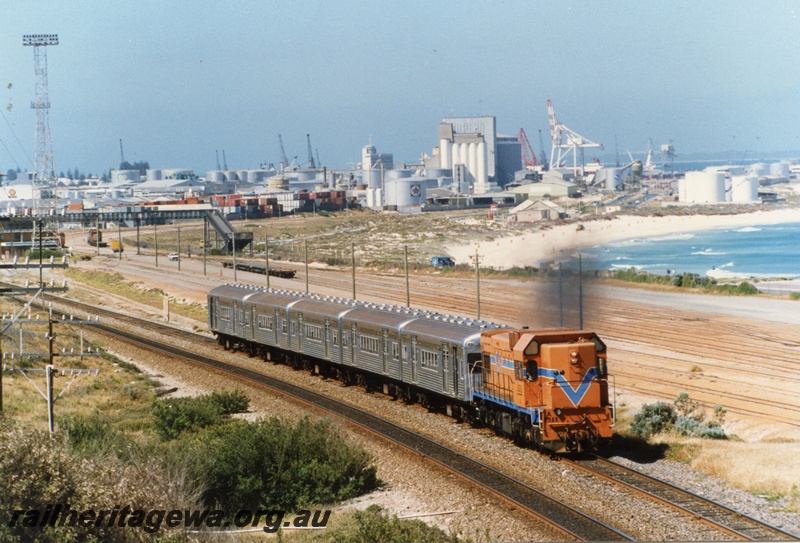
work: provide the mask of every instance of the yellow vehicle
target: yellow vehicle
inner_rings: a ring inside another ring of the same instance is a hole
[[[120,241],[110,241],[110,246],[113,252],[117,253],[118,252],[123,252],[124,249]]]

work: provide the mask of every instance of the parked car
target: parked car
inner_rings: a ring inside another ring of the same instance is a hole
[[[179,253],[175,252],[168,254],[168,259],[171,261],[176,261],[180,259],[180,257]]]
[[[434,267],[442,267],[440,268],[448,267],[452,267],[456,264],[451,257],[445,256],[435,256],[431,258],[430,265]]]

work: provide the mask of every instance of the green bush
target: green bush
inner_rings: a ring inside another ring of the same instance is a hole
[[[236,390],[232,392],[223,391],[221,392],[212,392],[209,397],[209,401],[218,407],[221,415],[227,415],[247,412],[250,402],[249,398],[240,390]]]
[[[800,292],[791,292],[789,295],[789,299],[792,300],[800,300]]]
[[[242,421],[210,429],[198,435],[190,445],[197,451],[190,469],[194,476],[205,482],[204,502],[210,506],[216,504],[229,509],[254,508],[295,510],[299,507],[331,503],[351,498],[376,488],[378,484],[372,458],[366,451],[345,441],[327,422],[304,419],[296,424],[277,418],[271,418],[248,423]]]
[[[456,543],[461,541],[456,534],[448,534],[436,527],[430,526],[419,520],[410,520],[398,519],[396,515],[388,515],[379,505],[371,505],[366,510],[355,512],[353,516],[355,526],[333,532],[331,540],[335,543],[371,543],[375,542],[398,543],[412,542],[431,543]]]
[[[631,434],[647,439],[656,433],[671,432],[682,436],[715,439],[728,439],[722,426],[727,411],[720,405],[715,406],[712,420],[706,422],[704,413],[700,407],[700,403],[691,399],[688,393],[682,392],[676,398],[672,405],[662,402],[644,405],[641,411],[635,414],[630,427]]]
[[[154,431],[164,440],[171,440],[176,438],[184,432],[196,430],[218,424],[223,421],[219,407],[203,397],[198,398],[177,398],[162,400],[154,400],[152,407]]]
[[[197,430],[222,423],[227,415],[244,412],[249,408],[249,398],[242,392],[237,390],[233,392],[214,392],[210,394],[189,398],[178,398],[159,400],[154,400],[152,407],[154,428],[157,434],[164,440],[171,440],[176,438],[184,432]]]
[[[673,407],[663,402],[658,402],[653,404],[647,404],[643,406],[642,410],[636,413],[630,426],[631,433],[646,439],[671,427],[675,421],[676,415]]]

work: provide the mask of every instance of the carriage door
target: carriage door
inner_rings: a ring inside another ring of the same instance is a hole
[[[305,329],[303,321],[303,314],[299,312],[298,317],[297,324],[298,352],[304,352],[305,334]]]
[[[384,329],[382,332],[382,353],[383,373],[388,375],[389,342],[388,335],[388,331]]]
[[[235,302],[234,301],[232,305],[231,328],[233,335],[239,335],[238,333],[237,326],[239,321],[238,314],[238,304]]]
[[[280,346],[279,334],[280,332],[279,327],[280,329],[280,321],[279,312],[276,308],[274,311],[274,326],[273,324],[274,333],[275,345]]]
[[[351,364],[356,366],[357,358],[357,326],[354,322],[351,326],[351,339],[350,343],[351,351]]]
[[[458,355],[458,351],[457,347],[452,347],[451,352],[452,374],[452,380],[453,386],[452,391],[455,397],[459,395],[459,389],[458,385],[459,381],[459,374],[461,366],[459,362]]]
[[[209,298],[208,307],[209,327],[213,330],[217,330],[216,323],[216,308],[215,297]]]
[[[448,393],[449,391],[450,380],[449,375],[450,362],[449,357],[449,349],[447,344],[442,344],[441,356],[442,358],[442,389],[444,393]]]
[[[250,319],[251,329],[251,339],[255,341],[257,321],[256,316],[256,311],[255,306],[251,306],[251,315]]]
[[[330,322],[330,318],[324,318],[324,332],[322,340],[323,340],[323,348],[324,356],[326,359],[330,358],[329,349]]]
[[[412,335],[411,342],[411,350],[410,357],[412,376],[412,382],[415,383],[417,382],[417,337]]]

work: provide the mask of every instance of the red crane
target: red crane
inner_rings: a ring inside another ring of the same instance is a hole
[[[516,137],[521,144],[522,152],[522,158],[523,166],[528,169],[531,169],[539,165],[535,154],[523,128],[520,129]]]

